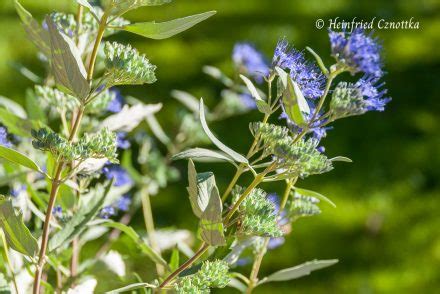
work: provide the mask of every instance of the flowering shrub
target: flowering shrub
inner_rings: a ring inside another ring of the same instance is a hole
[[[161,23],[151,22],[131,23],[122,16],[137,7],[167,4],[171,0],[102,0],[102,7],[95,7],[85,0],[78,0],[78,15],[52,13],[40,25],[18,1],[16,7],[27,35],[40,51],[40,59],[49,69],[43,82],[27,92],[26,109],[12,100],[4,100],[0,109],[0,129],[1,185],[9,189],[8,195],[0,197],[0,229],[4,264],[0,265],[0,290],[38,293],[45,292],[89,293],[98,289],[114,293],[135,290],[155,291],[168,290],[180,293],[209,293],[211,288],[234,287],[249,294],[260,284],[299,278],[313,271],[335,264],[338,260],[314,260],[258,278],[259,270],[266,251],[282,245],[291,225],[299,218],[319,214],[321,202],[334,206],[333,202],[321,194],[297,186],[302,178],[331,171],[336,162],[351,162],[347,157],[326,155],[322,140],[335,120],[372,111],[382,111],[389,100],[380,80],[384,73],[377,40],[359,29],[350,33],[329,31],[331,53],[336,62],[328,68],[312,49],[307,48],[310,55],[294,48],[283,38],[276,45],[271,62],[251,44],[239,43],[234,47],[232,56],[238,79],[232,79],[215,67],[206,66],[203,71],[224,85],[220,102],[211,109],[187,92],[175,90],[170,94],[188,109],[178,113],[182,124],[173,136],[165,133],[155,115],[165,105],[144,103],[133,97],[123,97],[115,86],[156,83],[155,65],[145,56],[129,45],[103,41],[104,38],[122,29],[151,39],[164,39],[181,32],[212,16],[216,12],[208,12]],[[188,199],[199,225],[194,234],[185,230],[165,230],[154,227],[150,197],[181,176],[172,161],[188,159]],[[225,145],[209,128],[210,123],[250,111],[260,111],[263,120],[249,124],[253,139],[245,156]],[[118,251],[109,249],[123,233],[145,260],[155,263],[154,278],[148,278],[126,271],[126,263]],[[195,161],[228,163],[237,169],[227,188],[218,187],[214,173],[197,171]],[[147,235],[143,236],[128,225],[137,210],[143,213]],[[282,197],[264,191],[261,185],[266,182],[276,182],[285,187]],[[87,260],[80,249],[98,239],[96,254]],[[102,270],[95,265],[99,260],[108,272],[121,278],[117,281],[101,280]],[[333,82],[345,73],[361,75],[357,82]],[[250,276],[240,273],[240,266],[249,261],[253,264]],[[199,249],[193,252],[190,245],[193,236],[200,240]],[[245,172],[253,175],[253,181],[238,183]],[[195,147],[212,143],[216,149]],[[188,255],[186,262],[181,262],[181,255]],[[144,122],[148,125],[150,133],[145,133]]]

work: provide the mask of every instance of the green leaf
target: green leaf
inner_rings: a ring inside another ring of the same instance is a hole
[[[179,266],[179,250],[176,246],[172,251],[172,253],[170,259],[169,265],[171,272],[175,271]]]
[[[213,172],[197,173],[193,161],[190,159],[188,163],[188,179],[189,185],[187,189],[189,193],[190,202],[194,213],[197,217],[201,218],[203,213],[206,209],[209,203],[212,191],[216,186],[215,178]]]
[[[90,3],[86,0],[76,0],[76,1],[78,4],[83,6],[87,8],[95,19],[96,19],[99,23],[100,19],[97,14],[96,11]]]
[[[328,75],[329,73],[329,72],[321,58],[314,50],[309,47],[306,47],[307,50],[313,55],[317,62],[320,68],[324,75]]]
[[[174,90],[172,91],[171,92],[171,96],[180,102],[195,114],[199,115],[199,102],[197,98],[190,94],[186,92],[178,90]]]
[[[171,140],[166,134],[157,120],[154,114],[153,113],[147,116],[146,115],[146,120],[151,129],[153,133],[158,139],[159,141],[165,145],[168,145],[172,143]]]
[[[116,293],[120,293],[127,292],[139,289],[146,288],[157,288],[156,286],[151,284],[145,283],[132,283],[134,284],[127,285],[127,286],[106,292],[106,293],[111,294]]]
[[[33,18],[31,14],[17,1],[15,1],[15,6],[18,14],[23,24],[25,30],[28,36],[31,40],[44,55],[49,58],[51,53],[50,44],[50,38],[48,32],[41,27]]]
[[[188,29],[212,16],[212,15],[216,14],[216,10],[203,13],[173,20],[165,22],[158,23],[154,22],[147,22],[130,24],[122,27],[123,30],[131,32],[140,35],[144,37],[158,40],[161,39],[165,39],[173,36]]]
[[[234,85],[234,81],[233,81],[227,76],[218,68],[213,66],[203,66],[202,70],[203,70],[204,73],[221,82],[227,87],[233,87]]]
[[[49,29],[51,44],[51,55],[52,59],[51,66],[56,83],[60,85],[69,91],[69,93],[81,100],[85,99],[89,95],[90,89],[90,85],[86,78],[86,71],[79,52],[76,46],[71,39],[64,35],[57,29],[56,25],[51,18],[47,15],[46,20]]]
[[[13,149],[0,145],[0,157],[12,162],[31,169],[39,172],[43,172],[42,171],[38,165],[32,160],[25,155]]]
[[[328,203],[332,206],[336,208],[336,207],[335,203],[325,196],[317,192],[310,190],[294,187],[295,191],[302,195],[307,196],[311,196],[322,200]]]
[[[299,87],[295,81],[283,70],[278,67],[276,69],[284,87],[284,91],[282,99],[284,110],[290,119],[298,125],[303,126],[307,124],[304,114],[310,114],[310,109],[307,102],[304,97]]]
[[[18,117],[23,118],[21,119],[26,119],[27,117],[26,111],[24,109],[21,105],[10,99],[2,96],[0,96],[0,106],[4,107],[4,108]]]
[[[200,236],[203,241],[212,246],[222,246],[226,245],[226,240],[224,235],[224,231],[222,219],[222,204],[217,187],[213,187],[211,190],[209,202],[201,217],[199,225],[200,229]]]
[[[24,225],[21,214],[17,214],[14,209],[10,200],[7,200],[4,196],[0,196],[0,226],[4,233],[8,244],[11,248],[21,253],[30,257],[34,257],[38,251],[38,244],[36,239],[32,235],[28,228]]]
[[[139,236],[134,229],[121,223],[119,223],[111,221],[106,221],[101,224],[102,225],[108,227],[117,229],[124,233],[133,240],[140,249],[146,255],[154,262],[162,265],[168,269],[169,269],[167,262],[157,253],[144,241]]]
[[[353,162],[350,158],[342,156],[336,156],[336,157],[330,159],[333,163],[334,161],[345,162],[351,163]]]
[[[103,0],[102,3],[107,13],[114,15],[121,15],[131,10],[136,9],[143,6],[157,6],[169,3],[173,0]]]
[[[217,162],[226,161],[231,163],[235,165],[234,160],[225,153],[219,151],[211,150],[203,148],[192,148],[194,149],[189,149],[174,155],[172,158],[174,160],[187,159],[191,158],[195,161],[208,162]]]
[[[49,242],[49,251],[53,251],[63,245],[67,245],[71,241],[85,229],[87,224],[94,218],[101,208],[112,186],[113,180],[107,183],[104,189],[98,189],[97,195],[94,195],[90,202],[80,208],[76,214],[66,223],[62,229],[52,236]]]
[[[221,150],[227,154],[233,159],[238,162],[248,164],[248,160],[245,157],[229,148],[216,138],[212,132],[210,130],[206,122],[204,107],[203,99],[200,99],[200,119],[202,126],[202,127],[206,134],[210,139],[213,143],[215,145]]]
[[[259,111],[265,114],[270,114],[271,112],[271,108],[269,104],[261,98],[261,97],[257,89],[254,85],[251,80],[250,80],[246,77],[242,75],[240,75],[241,79],[243,80],[252,96],[256,100],[256,104]]]
[[[31,129],[38,129],[43,126],[43,124],[33,120],[24,119],[10,112],[3,108],[0,108],[0,122],[5,126],[6,126],[9,132],[17,135],[23,137],[31,137]]]
[[[297,266],[281,270],[274,273],[267,277],[262,279],[258,284],[259,285],[269,282],[276,281],[285,281],[299,278],[308,275],[313,271],[324,268],[328,267],[337,263],[338,262],[337,258],[332,260],[316,260],[307,262]]]

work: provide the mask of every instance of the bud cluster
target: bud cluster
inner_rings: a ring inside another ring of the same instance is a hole
[[[196,273],[192,275],[187,276],[180,278],[176,284],[175,289],[177,293],[210,293],[210,288],[222,288],[226,287],[229,283],[230,279],[228,272],[229,268],[226,262],[221,260],[216,260],[214,261],[207,261],[203,262],[200,270]]]
[[[117,162],[116,153],[117,148],[116,145],[116,135],[108,130],[103,128],[100,132],[93,134],[86,134],[77,142],[70,142],[65,138],[54,132],[46,128],[42,128],[37,131],[32,130],[32,135],[34,139],[32,142],[34,148],[44,151],[49,151],[56,157],[63,161],[84,160],[88,158],[106,158],[113,162]]]
[[[313,138],[307,139],[302,138],[295,143],[294,140],[289,134],[289,130],[287,128],[265,123],[254,123],[250,125],[254,136],[259,136],[263,142],[264,146],[264,153],[266,156],[273,155],[279,169],[283,169],[285,173],[295,176],[306,177],[313,174],[318,174],[330,171],[332,168],[332,163],[328,158],[317,150],[319,141]]]
[[[140,55],[138,51],[129,45],[124,45],[114,42],[106,42],[104,48],[106,70],[107,68],[106,76],[107,80],[110,85],[137,84],[152,83],[156,82],[155,72],[156,66],[152,65],[144,55]]]
[[[318,205],[320,201],[316,197],[306,196],[302,195],[296,192],[291,192],[295,194],[294,195],[293,199],[287,204],[286,209],[288,216],[293,220],[302,217],[317,215],[321,213],[321,211]]]
[[[267,198],[267,193],[263,190],[255,187],[251,192],[242,202],[239,207],[239,224],[237,230],[239,234],[255,236],[259,236],[278,237],[282,236],[282,232],[277,222],[277,215],[274,203]],[[233,202],[235,203],[244,191],[244,187],[236,186],[233,191]]]

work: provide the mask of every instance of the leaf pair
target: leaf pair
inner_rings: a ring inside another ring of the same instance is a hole
[[[194,213],[200,220],[200,235],[203,241],[212,246],[221,246],[226,244],[223,227],[222,216],[222,204],[217,186],[216,186],[214,174],[210,172],[202,173],[197,173],[193,161],[190,159],[188,163],[188,176],[189,186],[187,189],[189,193],[190,201]]]
[[[282,85],[284,89],[283,93],[282,102],[284,110],[288,117],[292,121],[299,126],[305,126],[307,123],[307,115],[310,114],[310,110],[309,106],[300,89],[298,85],[282,68],[276,67],[277,72]]]

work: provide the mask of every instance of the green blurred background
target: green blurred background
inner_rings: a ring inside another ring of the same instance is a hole
[[[318,217],[303,219],[296,223],[285,245],[269,253],[263,263],[262,275],[312,259],[339,258],[339,264],[301,279],[288,282],[267,284],[257,289],[256,293],[385,293],[438,293],[440,286],[440,101],[440,49],[440,0],[383,1],[315,0],[294,1],[290,0],[178,0],[174,3],[161,7],[139,9],[126,15],[131,21],[164,20],[210,10],[218,10],[216,16],[177,37],[162,41],[146,40],[127,33],[120,33],[115,38],[121,41],[130,42],[158,66],[158,82],[152,86],[123,88],[122,92],[142,99],[147,102],[163,102],[165,106],[159,118],[166,130],[172,131],[175,126],[175,110],[179,105],[168,95],[171,89],[180,89],[204,97],[208,105],[218,98],[219,85],[201,72],[201,67],[206,64],[217,66],[232,74],[231,51],[236,41],[250,41],[270,57],[279,37],[286,36],[297,48],[312,47],[330,64],[329,47],[326,30],[315,28],[315,20],[338,17],[349,21],[354,17],[370,21],[374,17],[390,20],[408,20],[412,17],[421,24],[418,30],[380,30],[375,32],[383,41],[386,70],[386,85],[393,100],[384,113],[369,113],[363,116],[338,121],[324,142],[329,156],[344,155],[353,159],[353,164],[338,164],[333,172],[302,181],[299,186],[316,190],[332,198],[337,204],[337,210],[323,205],[323,213]],[[45,70],[36,58],[36,50],[26,37],[13,8],[12,0],[0,0],[0,95],[21,100],[27,87],[33,84],[11,68],[10,61],[21,63],[41,75]],[[154,215],[158,226],[194,229],[197,223],[191,212],[184,188],[186,184],[185,178],[153,198]],[[258,113],[229,119],[212,127],[229,145],[245,153],[250,138],[247,122],[258,119]],[[44,14],[54,10],[74,11],[74,0],[22,0],[23,5],[41,21]],[[214,167],[220,187],[224,187],[234,171],[221,164]],[[178,162],[177,166],[186,174],[184,162]],[[279,187],[265,186],[266,190],[280,191]],[[142,221],[140,214],[135,220],[142,230]],[[229,289],[220,292],[234,291]]]

